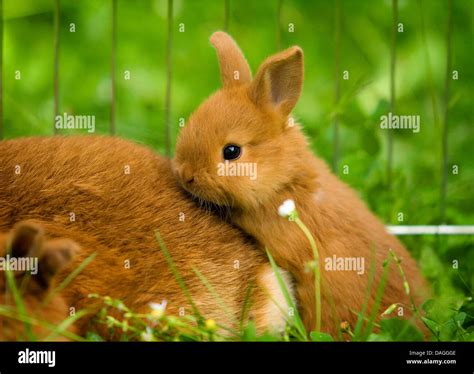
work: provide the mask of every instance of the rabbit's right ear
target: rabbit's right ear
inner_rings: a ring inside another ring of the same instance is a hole
[[[285,115],[290,114],[297,102],[301,94],[303,78],[303,51],[298,46],[294,46],[286,50],[276,54],[268,58],[263,62],[258,71],[254,80],[249,88],[249,95],[252,101],[257,105],[261,107],[267,107],[269,106]]]
[[[217,52],[220,68],[222,84],[224,88],[236,86],[246,83],[251,83],[251,70],[246,60],[241,51],[233,39],[225,32],[218,31],[213,34],[210,39],[211,44],[214,46]]]

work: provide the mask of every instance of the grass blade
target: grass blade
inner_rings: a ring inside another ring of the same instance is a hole
[[[43,307],[49,303],[54,296],[60,292],[75,278],[83,271],[96,256],[98,252],[94,252],[90,255],[76,268],[53,290],[50,292],[41,305]]]
[[[287,304],[293,309],[295,313],[291,321],[296,330],[301,340],[306,341],[308,340],[306,331],[301,319],[297,308],[282,277],[279,269],[270,253],[268,249],[265,249],[270,262],[272,268],[276,277],[281,291],[284,297]]]
[[[381,302],[384,292],[386,283],[388,276],[389,270],[389,266],[391,262],[390,257],[383,263],[383,269],[382,276],[377,288],[376,295],[369,318],[365,330],[363,334],[362,333],[364,342],[371,332],[373,328],[374,323],[380,307]]]
[[[11,293],[15,302],[16,307],[19,313],[24,316],[28,316],[27,312],[20,293],[17,287],[16,283],[15,278],[11,269],[7,266],[5,273],[6,281],[8,289]],[[25,330],[29,341],[34,341],[35,339],[31,328],[31,324],[25,321]],[[11,254],[11,248],[7,248],[7,253]]]
[[[203,317],[192,299],[191,295],[187,287],[172,258],[158,230],[155,232],[155,236],[160,246],[160,248],[171,271],[177,282],[191,306],[194,314],[199,320],[203,320]]]
[[[233,323],[237,324],[237,320],[225,302],[210,283],[205,276],[194,267],[192,267],[192,268],[195,273],[199,278],[204,285],[215,299],[219,305]]]
[[[365,318],[364,317],[368,307],[368,304],[372,290],[373,283],[375,276],[376,265],[375,254],[375,248],[373,248],[370,269],[364,303],[362,309],[358,315],[358,318],[356,326],[354,330],[354,336],[353,340],[358,341],[362,332],[363,324]]]

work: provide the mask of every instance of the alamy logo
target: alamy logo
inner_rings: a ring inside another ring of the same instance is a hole
[[[8,271],[6,270],[15,271],[29,271],[32,275],[36,275],[38,272],[38,257],[21,257],[19,258],[10,256],[8,253],[5,257],[0,257],[0,271]]]
[[[55,120],[55,129],[87,129],[89,133],[95,132],[95,115],[72,115],[65,112],[63,115],[56,115]]]
[[[37,351],[27,348],[18,352],[18,364],[44,364],[49,366],[47,367],[55,367],[55,351]]]
[[[335,254],[331,257],[325,257],[325,271],[353,271],[360,275],[364,274],[365,270],[365,257],[337,257]]]
[[[218,163],[217,168],[217,172],[218,176],[242,176],[249,177],[250,180],[254,181],[257,177],[257,163],[239,162],[230,162],[227,160],[224,162]]]
[[[420,130],[420,115],[395,115],[390,112],[386,115],[382,115],[380,118],[380,129],[409,129],[413,131],[413,133],[418,133]]]

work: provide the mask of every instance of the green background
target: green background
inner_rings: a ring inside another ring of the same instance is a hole
[[[340,70],[349,72],[349,80],[340,80],[341,100],[335,106],[335,1],[284,0],[277,23],[277,0],[251,1],[230,0],[229,30],[241,47],[254,72],[265,57],[277,51],[277,39],[280,32],[282,48],[297,44],[303,48],[305,55],[305,80],[303,94],[294,114],[311,140],[314,152],[331,164],[333,155],[333,120],[336,112],[340,119],[340,158],[337,171],[341,178],[354,187],[386,223],[412,225],[445,223],[461,225],[474,224],[472,188],[474,177],[473,166],[472,55],[472,26],[473,2],[469,0],[453,0],[452,69],[458,71],[459,78],[451,81],[449,101],[444,97],[446,66],[448,1],[398,1],[398,19],[403,25],[403,32],[397,33],[396,60],[396,113],[421,116],[421,131],[416,134],[408,130],[394,131],[392,190],[387,190],[387,133],[379,127],[381,115],[390,109],[390,52],[392,21],[392,3],[388,1],[341,1]],[[148,145],[164,153],[167,20],[167,4],[166,0],[134,1],[118,0],[117,5],[117,76],[116,121],[117,135]],[[6,139],[35,135],[51,135],[53,131],[53,80],[54,0],[4,0],[4,134]],[[60,113],[96,115],[96,133],[108,134],[111,99],[112,1],[62,0],[61,4],[60,51]],[[173,18],[171,119],[173,143],[179,130],[179,119],[187,117],[207,96],[220,87],[217,60],[208,40],[213,31],[224,28],[224,1],[175,0]],[[434,237],[402,237],[419,262],[425,275],[432,282],[435,292],[448,300],[455,307],[465,295],[471,295],[474,282],[474,256],[472,236]],[[448,182],[445,219],[440,216],[443,130],[445,104],[449,106],[448,139]],[[124,70],[130,71],[131,80],[124,80]],[[403,222],[398,222],[396,215],[401,212],[404,216]],[[458,175],[451,172],[452,165],[458,165]],[[342,174],[344,164],[349,166],[349,174]],[[453,269],[452,260],[459,261],[459,269]],[[18,69],[21,73],[21,80],[14,79]],[[70,23],[75,23],[75,32],[70,32]],[[287,31],[290,23],[294,25],[294,32]],[[185,32],[179,32],[180,24],[184,24]],[[80,133],[68,130],[62,134]]]

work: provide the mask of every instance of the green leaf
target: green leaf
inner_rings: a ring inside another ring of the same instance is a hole
[[[86,340],[89,341],[95,341],[97,342],[104,341],[104,340],[101,336],[96,333],[90,331],[86,333]]]
[[[412,324],[408,320],[397,318],[392,318],[388,319],[384,319],[380,321],[381,329],[381,335],[385,337],[390,341],[423,341],[423,334]]]
[[[257,334],[255,325],[253,321],[249,321],[249,322],[245,328],[244,329],[242,337],[242,341],[256,341]]]
[[[439,324],[434,321],[430,319],[425,317],[421,317],[422,320],[435,337],[438,338],[439,334]]]
[[[427,313],[432,309],[434,304],[434,300],[432,299],[428,299],[422,304],[421,308]]]
[[[389,336],[378,334],[372,333],[367,337],[367,341],[372,342],[383,342],[390,341],[390,337],[387,337]]]
[[[464,312],[466,315],[464,320],[462,324],[463,328],[467,329],[474,326],[474,303],[472,299],[470,299],[463,304],[459,310],[460,312]]]
[[[280,337],[273,335],[269,332],[267,331],[257,338],[257,341],[262,342],[273,342],[280,341],[281,339]]]
[[[333,337],[331,335],[320,332],[314,331],[310,333],[310,335],[311,341],[316,342],[327,342],[334,341]]]

